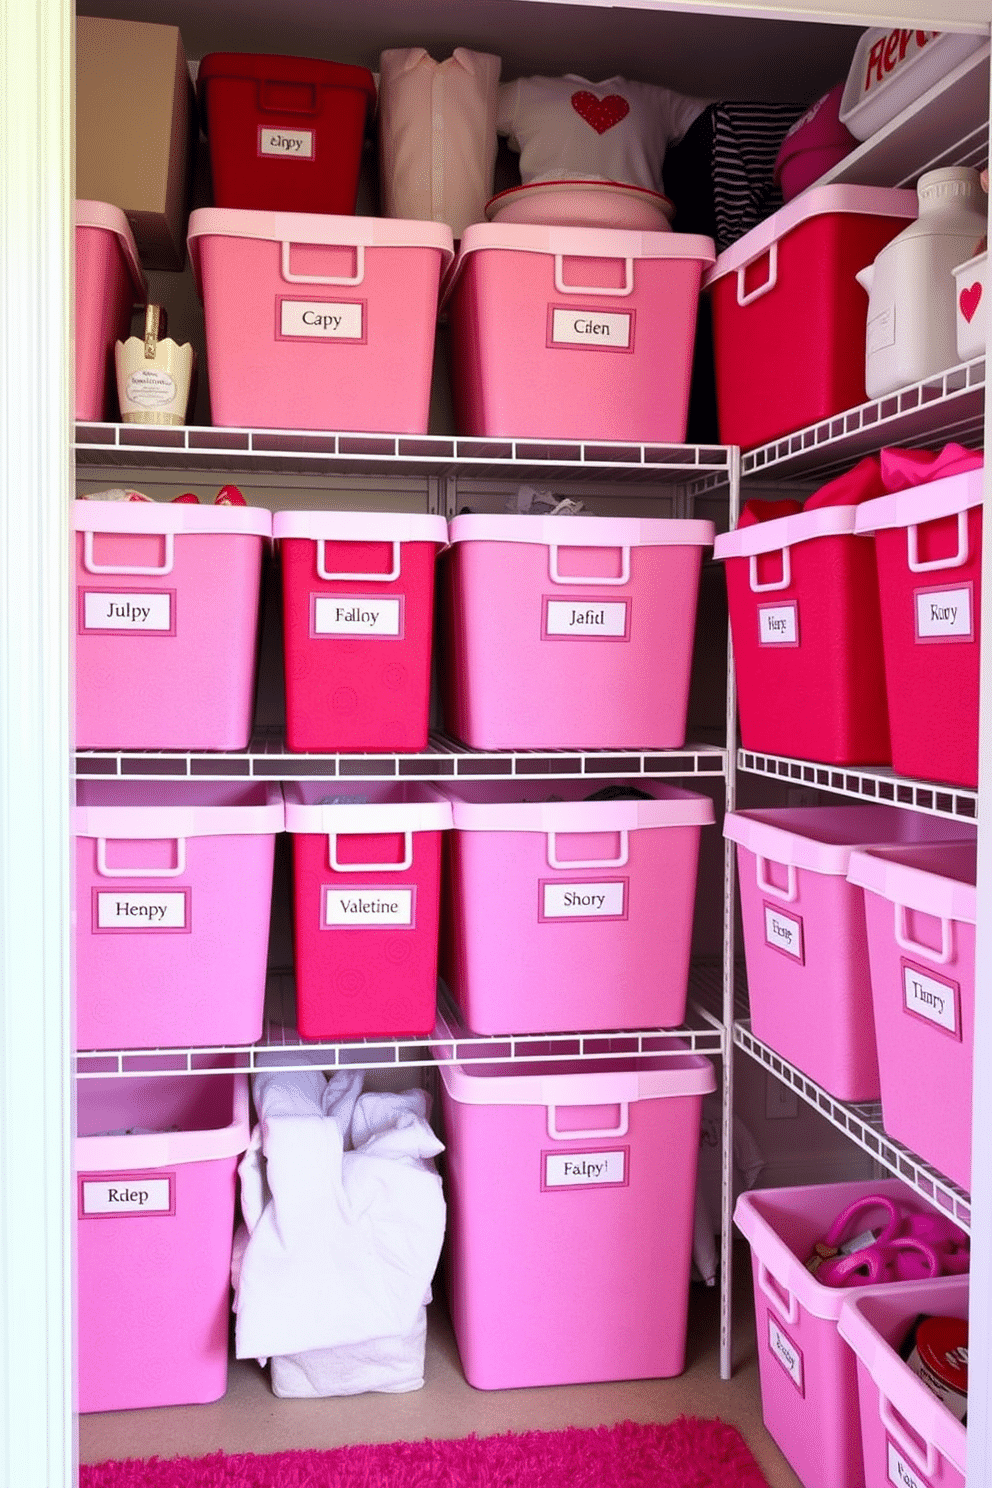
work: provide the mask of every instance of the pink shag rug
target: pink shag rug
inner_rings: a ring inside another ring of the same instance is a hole
[[[80,1488],[767,1488],[767,1483],[739,1431],[722,1421],[683,1417],[670,1424],[639,1424],[629,1421],[610,1427],[542,1432],[377,1445],[347,1446],[324,1452],[298,1451],[271,1454],[211,1455],[205,1457],[116,1461],[80,1467]]]

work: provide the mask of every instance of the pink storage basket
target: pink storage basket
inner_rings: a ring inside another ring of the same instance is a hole
[[[250,739],[254,698],[262,557],[271,532],[271,513],[254,508],[94,500],[73,503],[76,554],[75,745],[82,749],[245,749]]]
[[[874,536],[878,569],[893,767],[903,775],[971,787],[977,786],[982,540],[983,471],[980,467],[866,502],[858,510],[856,531]]]
[[[181,1078],[170,1076],[79,1080],[75,1164],[77,1176],[77,1238],[78,1408],[83,1413],[216,1401],[227,1388],[230,1281],[237,1161],[249,1142],[249,1102],[246,1076],[206,1074]]]
[[[971,1184],[971,1127],[975,995],[976,843],[972,842],[863,849],[851,854],[849,881],[864,888],[869,960],[879,1065],[884,1130],[967,1191]]]
[[[447,730],[476,748],[669,748],[684,744],[699,577],[703,551],[713,540],[714,524],[705,521],[557,516],[458,515],[449,526],[451,549],[444,559],[442,696]]]
[[[897,1179],[751,1191],[737,1199],[734,1221],[751,1246],[763,1423],[806,1488],[859,1488],[863,1481],[856,1361],[838,1331],[838,1320],[851,1289],[825,1286],[806,1268],[805,1261],[841,1211],[856,1199],[877,1194],[908,1203],[915,1211],[928,1212],[928,1206]],[[897,1282],[877,1290],[895,1297],[916,1285],[912,1282]]]
[[[712,239],[694,235],[494,222],[467,226],[444,294],[452,335],[452,385],[458,431],[467,435],[560,439],[681,442],[685,439],[700,277],[715,255]]]
[[[736,842],[752,1033],[841,1101],[878,1101],[880,1094],[863,893],[846,879],[852,850],[866,843],[915,842],[975,836],[969,825],[884,805],[840,805],[727,812],[723,835]]]
[[[207,208],[192,212],[187,239],[195,280],[204,305],[212,422],[221,426],[413,433],[427,432],[440,275],[453,253],[451,230],[444,224],[396,219]]]
[[[78,782],[73,825],[75,841],[75,886],[76,1044],[82,1049],[172,1047],[203,1044],[249,1044],[262,1035],[275,839],[285,823],[282,794],[278,784],[250,782],[103,780]]]
[[[147,285],[127,218],[120,209],[108,203],[77,199],[75,206],[75,420],[100,421],[114,416],[117,410],[114,342],[128,338],[133,306],[147,301]]]
[[[479,1034],[604,1029],[675,1027],[684,1020],[701,826],[715,820],[711,799],[638,777],[637,787],[649,791],[650,799],[590,799],[590,782],[556,782],[542,793],[519,784],[443,786],[454,812],[445,903],[447,921],[442,972],[470,1028]]]
[[[287,511],[274,514],[273,534],[280,544],[283,597],[287,744],[291,750],[423,750],[428,740],[435,558],[448,539],[444,517],[413,513]]]
[[[865,1488],[888,1488],[895,1483],[910,1488],[965,1488],[967,1428],[909,1367],[899,1354],[901,1344],[919,1314],[968,1319],[969,1285],[967,1276],[955,1276],[905,1284],[896,1289],[863,1288],[848,1295],[838,1318],[839,1333],[856,1355]]]
[[[439,1065],[445,1129],[448,1218],[446,1281],[454,1331],[466,1379],[477,1389],[495,1389],[679,1375],[683,1368],[702,1096],[716,1088],[711,1063],[687,1052],[626,1062],[606,1059],[569,1063]]]
[[[427,1035],[434,1027],[436,1007],[442,832],[451,826],[451,806],[429,787],[410,784],[348,783],[337,780],[286,784],[286,829],[293,834],[295,970],[298,1032],[305,1038],[326,1038]]]
[[[737,676],[741,741],[745,749],[839,764],[888,763],[890,752],[878,587],[873,547],[863,538],[854,536],[857,505],[829,506],[763,521],[716,536],[714,556],[726,561],[726,579]]]

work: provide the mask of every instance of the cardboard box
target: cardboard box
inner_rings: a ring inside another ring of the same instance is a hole
[[[181,35],[174,26],[79,16],[76,25],[76,194],[81,197],[111,203],[126,212],[144,268],[177,269],[184,267],[191,150],[194,136],[194,95]]]

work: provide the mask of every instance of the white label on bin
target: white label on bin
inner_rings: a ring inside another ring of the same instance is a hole
[[[612,638],[624,638],[628,635],[629,615],[629,601],[599,601],[561,600],[549,599],[546,604],[545,625],[545,635],[578,637],[601,636]]]
[[[895,324],[895,306],[890,306],[868,320],[866,328],[866,350],[868,357],[893,345],[896,337]]]
[[[171,1182],[168,1177],[157,1178],[138,1175],[133,1177],[87,1180],[82,1181],[82,1215],[99,1215],[149,1213],[170,1213],[172,1209]]]
[[[795,601],[787,604],[758,607],[759,635],[759,643],[763,645],[798,645],[798,609]]]
[[[261,155],[297,159],[314,159],[314,130],[279,129],[267,128],[263,126],[259,131],[259,150]]]
[[[803,1360],[801,1352],[781,1329],[770,1314],[768,1318],[769,1336],[769,1344],[772,1354],[784,1368],[799,1390],[803,1393]]]
[[[621,1185],[626,1182],[626,1150],[585,1153],[545,1153],[545,1188],[585,1186]]]
[[[553,343],[610,349],[628,350],[631,346],[632,326],[632,315],[628,312],[611,312],[600,310],[578,309],[574,308],[554,308],[552,314],[551,339]]]
[[[100,891],[97,895],[97,929],[157,930],[187,928],[187,895],[185,891],[169,892]]]
[[[801,962],[804,958],[802,921],[786,914],[771,906],[764,905],[766,943],[771,947],[783,952]]]
[[[399,598],[348,597],[344,599],[320,595],[313,595],[313,635],[350,636],[398,637],[402,635],[401,616],[401,603]]]
[[[372,927],[389,927],[412,928],[414,924],[414,889],[409,887],[403,888],[364,887],[344,888],[325,886],[323,924],[325,928]]]
[[[359,302],[333,302],[284,299],[280,302],[280,331],[282,336],[327,339],[344,339],[360,341],[364,339],[363,304]]]
[[[908,1462],[891,1441],[886,1438],[888,1481],[898,1488],[929,1488],[928,1484]]]
[[[958,988],[956,984],[944,982],[903,961],[904,1007],[907,1012],[923,1019],[959,1039],[961,1035],[958,1013]]]
[[[915,592],[916,618],[916,634],[918,639],[943,638],[972,640],[974,633],[972,618],[972,594],[970,585],[947,589],[920,590]]]
[[[626,880],[601,882],[543,882],[543,919],[592,918],[616,918],[626,916]]]
[[[94,591],[87,590],[84,595],[83,624],[86,630],[153,632],[169,632],[173,628],[171,593],[149,593]]]

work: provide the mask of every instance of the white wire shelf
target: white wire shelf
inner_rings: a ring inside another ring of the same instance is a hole
[[[793,784],[878,802],[899,805],[936,815],[976,822],[978,809],[978,792],[970,789],[902,777],[885,768],[841,767],[743,750],[738,751],[737,766],[742,772],[769,776]]]
[[[847,1104],[837,1100],[820,1086],[752,1034],[749,1020],[743,1019],[733,1025],[733,1043],[791,1089],[852,1141],[931,1204],[950,1216],[966,1230],[970,1228],[971,1208],[969,1195],[888,1135],[882,1126],[881,1107],[878,1103]]]

